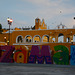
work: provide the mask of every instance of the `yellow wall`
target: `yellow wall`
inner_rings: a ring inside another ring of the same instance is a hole
[[[6,43],[4,42],[0,42],[0,45],[6,45]]]
[[[52,30],[46,30],[47,28],[45,23],[43,19],[41,23],[40,18],[38,23],[36,22],[36,19],[35,19],[35,30],[22,30],[22,31],[21,30],[16,30],[11,33],[10,33],[10,45],[13,45],[13,43],[16,43],[16,40],[19,35],[21,35],[23,37],[23,43],[27,43],[25,42],[26,39],[25,38],[27,35],[30,35],[31,37],[28,37],[28,39],[31,39],[32,36],[32,42],[33,42],[33,40],[36,40],[39,41],[40,40],[42,42],[43,39],[43,42],[47,42],[47,37],[44,37],[44,40],[43,37],[45,35],[49,36],[49,42],[52,42],[52,38],[55,38],[55,42],[58,42],[58,36],[61,33],[64,35],[64,42],[66,42],[66,39],[67,37],[70,37],[70,39],[73,39],[73,36],[75,34],[75,29],[52,29]],[[9,40],[9,33],[2,33],[2,34],[0,34],[1,37],[0,37],[0,40],[1,42],[5,42],[5,40],[4,37],[6,37],[6,41],[8,41]],[[41,40],[38,38],[36,36],[35,38],[34,37],[35,35],[39,35],[40,36]],[[38,28],[38,30],[36,30],[36,27]],[[39,30],[39,27],[41,30]],[[71,38],[70,36],[72,36]],[[73,32],[71,33],[71,32]],[[71,40],[70,41],[71,42]],[[51,37],[51,38],[50,38]],[[33,38],[34,38],[34,39]]]
[[[65,37],[64,38],[65,41],[68,36],[72,36],[75,34],[75,29],[60,29],[62,30],[58,29],[57,30],[53,29],[55,30],[30,30],[18,31],[14,31],[11,33],[10,34],[10,45],[13,45],[13,43],[16,43],[16,39],[19,35],[23,36],[23,40],[24,38],[23,43],[26,43],[24,41],[26,36],[29,35],[33,38],[31,39],[33,39],[35,35],[39,35],[41,37],[41,41],[42,41],[42,37],[45,35],[52,36],[51,40],[53,38],[57,39],[56,40],[55,42],[59,41],[58,40],[58,36],[61,32]],[[4,38],[5,36],[7,41],[9,37],[9,34],[7,33],[2,33],[4,34],[0,34],[1,38],[0,36],[0,41],[3,42],[5,42]],[[72,35],[71,33],[72,30]],[[50,32],[51,32],[51,33],[50,34]],[[72,38],[73,38],[74,37],[72,37]],[[46,38],[45,37],[45,39],[46,39]]]

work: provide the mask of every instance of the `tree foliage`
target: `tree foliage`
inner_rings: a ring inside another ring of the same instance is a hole
[[[2,25],[0,23],[0,33],[2,33]]]
[[[0,29],[2,29],[2,25],[0,23]]]

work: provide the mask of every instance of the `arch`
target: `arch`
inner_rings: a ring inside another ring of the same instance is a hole
[[[49,35],[43,35],[42,40],[42,42],[49,42]]]
[[[35,35],[33,38],[33,42],[41,42],[41,38],[40,35]]]
[[[31,35],[27,35],[25,38],[25,42],[32,42],[32,36]]]
[[[59,33],[58,37],[63,36],[65,36],[61,33]]]
[[[64,35],[61,33],[59,33],[58,38],[58,42],[64,42]]]
[[[23,41],[23,37],[24,36],[21,35],[17,36],[16,41],[16,43],[22,43]]]

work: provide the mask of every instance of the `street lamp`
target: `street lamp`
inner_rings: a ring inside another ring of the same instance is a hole
[[[10,45],[10,26],[13,20],[8,17],[7,20],[7,21],[9,25],[9,35],[8,42],[9,40],[8,45]]]
[[[6,39],[6,37],[4,37],[5,44],[7,42]]]

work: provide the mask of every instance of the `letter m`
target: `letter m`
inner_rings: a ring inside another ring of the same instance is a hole
[[[43,64],[45,62],[47,64],[52,64],[50,52],[50,46],[42,46],[42,49],[40,49],[40,46],[32,46],[31,53],[29,57],[29,63],[36,63],[37,62],[39,64]]]

